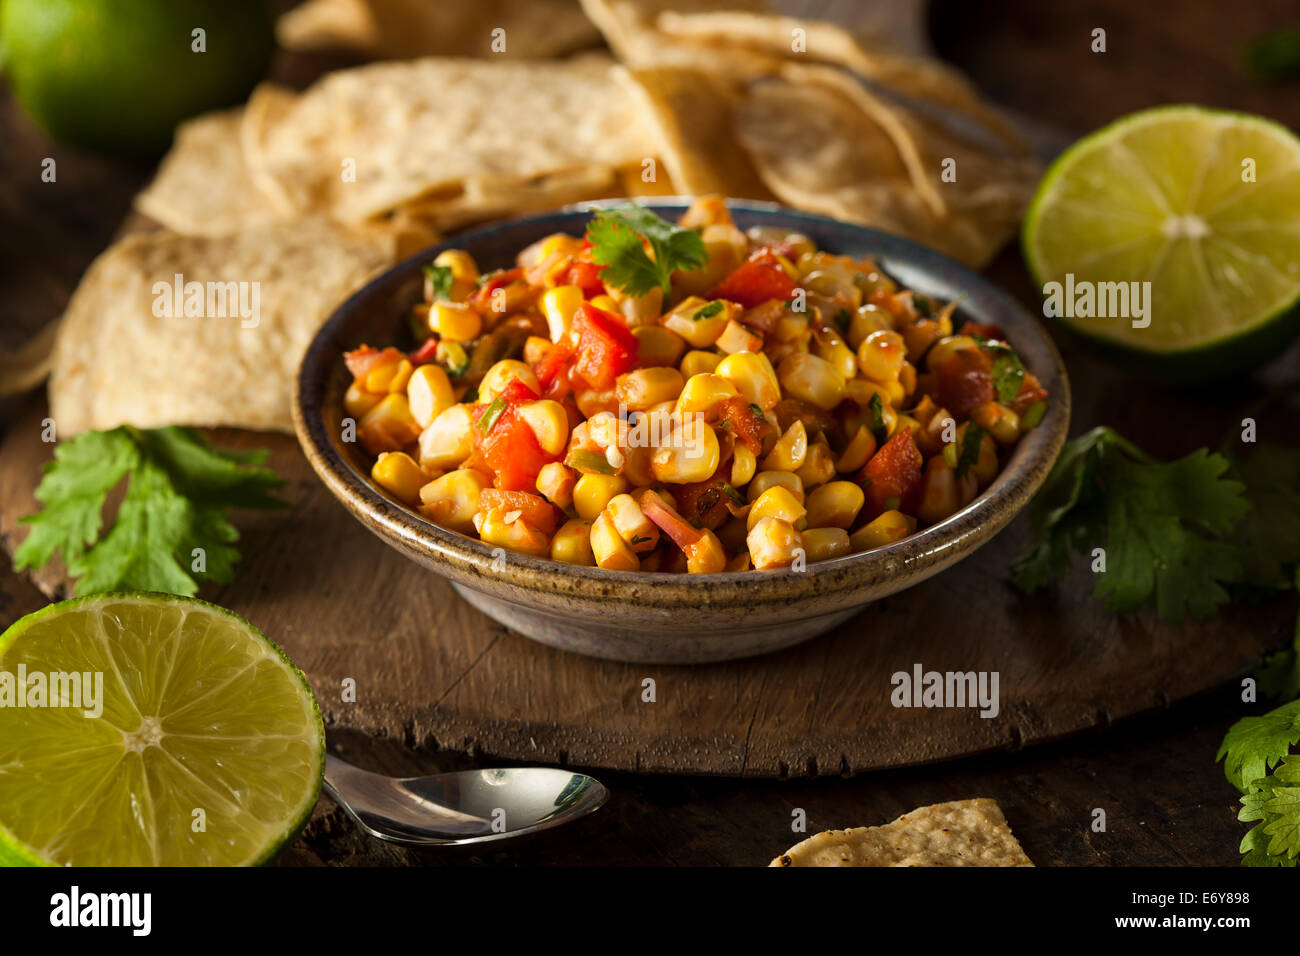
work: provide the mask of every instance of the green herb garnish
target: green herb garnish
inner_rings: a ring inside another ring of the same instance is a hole
[[[70,575],[77,578],[76,594],[122,589],[146,590],[193,596],[202,582],[230,583],[240,553],[232,546],[239,534],[227,516],[229,508],[281,508],[287,504],[269,493],[284,483],[269,469],[258,467],[269,455],[264,451],[236,452],[214,448],[195,430],[174,426],[150,430],[121,426],[107,431],[88,431],[58,445],[35,494],[43,510],[20,519],[33,529],[14,554],[17,570],[42,567],[59,551]],[[102,513],[107,497],[124,477],[128,487],[111,528],[101,537]]]
[[[708,254],[698,231],[681,228],[663,219],[644,206],[630,205],[611,210],[596,210],[585,235],[593,245],[592,254],[594,263],[605,267],[602,279],[632,297],[643,296],[658,287],[668,292],[673,271],[698,269],[705,263]],[[646,252],[645,244],[649,244],[653,257]]]
[[[426,278],[427,288],[430,294],[428,298],[434,301],[439,300],[450,300],[454,281],[454,277],[450,267],[438,266],[431,263],[424,266],[422,270]]]
[[[570,452],[565,461],[566,466],[585,472],[592,472],[605,475],[615,475],[617,470],[612,466],[604,455],[594,451],[577,449]]]
[[[715,316],[721,313],[724,308],[724,304],[720,301],[715,300],[697,310],[692,316],[692,321],[698,321]]]
[[[956,477],[961,480],[967,472],[978,463],[985,429],[974,421],[967,423],[960,445],[960,450],[957,455],[957,461],[954,469]]]
[[[476,426],[481,434],[488,434],[507,407],[505,400],[497,395],[486,407],[476,422]]]
[[[435,358],[446,370],[450,377],[457,378],[463,376],[468,369],[470,362],[468,354],[460,343],[443,340],[439,342]]]
[[[868,404],[868,409],[871,414],[871,429],[878,445],[883,445],[888,437],[888,428],[884,419],[882,398],[879,392],[872,394]]]

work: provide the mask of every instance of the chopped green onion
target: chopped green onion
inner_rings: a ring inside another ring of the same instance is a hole
[[[1021,417],[1021,426],[1025,429],[1031,429],[1038,425],[1044,417],[1047,407],[1045,401],[1039,400],[1030,405],[1029,407]]]
[[[872,419],[871,429],[878,444],[884,444],[888,438],[888,429],[884,420],[882,399],[880,393],[876,392],[872,394],[871,398],[868,403],[868,408],[871,413]]]
[[[566,459],[565,464],[580,471],[608,475],[616,475],[616,470],[608,461],[605,456],[597,452],[587,450],[577,449],[570,452]]]
[[[438,346],[436,357],[437,361],[443,366],[452,378],[457,378],[463,375],[467,371],[469,364],[469,357],[465,350],[458,342],[441,341]]]
[[[692,316],[692,321],[697,321],[717,315],[723,311],[724,306],[721,300],[715,300],[697,310]]]
[[[968,422],[962,437],[960,451],[957,462],[954,468],[957,479],[963,478],[970,468],[978,463],[985,429],[975,422]]]
[[[739,492],[736,488],[729,483],[725,482],[718,482],[717,486],[722,492],[742,506],[746,504],[746,500]]]
[[[506,408],[508,404],[498,395],[486,408],[477,421],[477,427],[480,433],[486,434],[490,431]]]

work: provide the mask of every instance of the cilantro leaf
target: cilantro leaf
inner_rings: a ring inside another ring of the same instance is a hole
[[[1225,476],[1228,460],[1203,448],[1173,463],[1158,463],[1110,428],[1100,427],[1068,443],[1030,509],[1031,545],[1012,567],[1013,581],[1028,593],[1066,572],[1072,550],[1085,553],[1098,546],[1105,547],[1106,570],[1098,574],[1095,592],[1115,612],[1130,612],[1153,604],[1162,618],[1177,622],[1186,615],[1207,616],[1229,599],[1224,585],[1240,580],[1244,569],[1236,546],[1224,539],[1249,508],[1241,483]]]
[[[1281,706],[1266,714],[1242,718],[1230,728],[1215,757],[1216,761],[1223,759],[1226,778],[1239,790],[1245,792],[1253,781],[1266,775],[1290,753],[1290,748],[1300,742],[1300,699]]]
[[[868,409],[871,415],[871,423],[870,427],[878,445],[883,445],[888,437],[888,428],[884,420],[883,411],[883,404],[880,394],[877,392],[872,394],[868,402]]]
[[[1292,582],[1286,568],[1300,564],[1300,449],[1271,444],[1260,444],[1245,458],[1231,458],[1231,475],[1244,484],[1251,509],[1238,525],[1234,533],[1244,571],[1244,579],[1254,586],[1285,589]]]
[[[239,553],[232,545],[239,535],[227,515],[229,507],[276,508],[286,504],[269,493],[282,483],[271,470],[258,467],[266,458],[266,452],[229,452],[213,448],[193,429],[171,427],[148,430],[124,426],[107,431],[91,431],[59,444],[35,494],[43,509],[21,520],[33,529],[14,554],[17,569],[42,567],[60,552],[70,575],[77,578],[77,595],[121,588],[161,591],[192,596],[202,581],[230,582]],[[129,475],[126,491],[111,529],[101,538],[103,508],[110,491]],[[202,570],[193,570],[195,548],[203,552]]]
[[[991,376],[997,400],[1004,404],[1012,402],[1019,393],[1027,370],[1018,355],[1010,346],[981,337],[976,337],[980,347],[994,355],[991,370]]]
[[[618,209],[596,209],[585,236],[592,244],[593,262],[604,267],[603,280],[633,297],[643,296],[658,287],[668,292],[672,271],[698,269],[706,262],[707,254],[702,238],[697,231],[681,228],[663,219],[647,208],[629,204]],[[653,256],[645,251],[647,243]]]
[[[455,279],[451,268],[446,266],[438,266],[434,264],[426,264],[422,270],[426,278],[426,285],[427,297],[432,301],[450,300]]]
[[[1282,758],[1272,774],[1254,779],[1241,799],[1242,807],[1237,819],[1247,822],[1258,821],[1243,839],[1240,848],[1244,855],[1242,863],[1247,866],[1274,866],[1295,867],[1300,865],[1300,755],[1292,754]]]
[[[715,300],[698,309],[691,317],[691,321],[699,321],[703,319],[712,317],[721,313],[724,308],[722,300]]]
[[[978,462],[985,431],[983,427],[973,421],[968,424],[963,435],[956,466],[954,470],[956,478],[960,479],[964,477],[971,467],[975,466]]]

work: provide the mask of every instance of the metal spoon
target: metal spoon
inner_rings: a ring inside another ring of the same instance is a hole
[[[535,767],[471,770],[411,778],[395,778],[365,771],[327,753],[324,784],[326,792],[370,835],[394,843],[433,846],[459,845],[500,840],[549,829],[589,814],[604,804],[610,793],[594,778],[560,769]]]

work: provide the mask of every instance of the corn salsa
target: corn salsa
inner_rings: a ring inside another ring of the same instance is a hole
[[[805,235],[763,227],[741,231],[719,197],[696,200],[674,225],[639,206],[597,211],[585,236],[553,234],[520,251],[512,268],[484,273],[464,250],[444,250],[425,270],[424,297],[407,318],[420,344],[412,350],[361,346],[345,356],[353,380],[343,401],[357,440],[374,459],[370,478],[391,497],[439,525],[505,550],[606,569],[694,573],[795,568],[886,545],[945,519],[972,501],[996,476],[1013,445],[1042,419],[1049,396],[996,326],[954,322],[956,307],[901,287],[872,261],[823,252]]]

